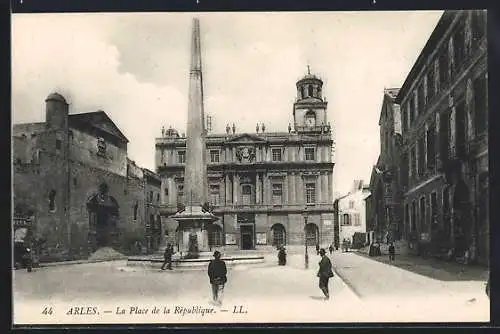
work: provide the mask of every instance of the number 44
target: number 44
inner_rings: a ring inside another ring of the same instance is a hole
[[[53,312],[52,307],[45,307],[42,312],[42,314],[47,315],[52,315]]]

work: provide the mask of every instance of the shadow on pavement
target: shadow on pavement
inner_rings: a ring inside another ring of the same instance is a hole
[[[489,276],[489,268],[477,265],[467,265],[456,263],[452,263],[441,260],[430,258],[425,259],[417,256],[407,255],[397,255],[394,261],[389,260],[388,255],[384,255],[376,257],[370,257],[366,254],[360,252],[356,252],[357,255],[365,257],[372,260],[394,266],[398,268],[406,270],[434,279],[444,281],[487,281]]]

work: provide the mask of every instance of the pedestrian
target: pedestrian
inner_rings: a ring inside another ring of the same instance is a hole
[[[284,246],[281,246],[281,247],[278,253],[278,263],[281,267],[282,266],[286,265],[286,251]]]
[[[227,281],[227,268],[225,262],[221,258],[221,254],[218,250],[213,253],[214,259],[210,261],[208,268],[208,274],[210,282],[212,288],[212,292],[213,302],[218,305],[222,305],[222,300],[223,296],[224,286]]]
[[[171,267],[172,262],[173,248],[171,244],[167,244],[164,254],[164,262],[161,268],[161,270],[165,270],[165,267],[166,265],[168,270],[172,270],[172,265]]]
[[[317,255],[320,255],[319,250],[320,252],[320,247],[318,243],[316,245],[316,249]]]
[[[319,269],[317,273],[317,277],[319,278],[319,287],[325,296],[325,300],[329,300],[329,291],[328,287],[329,279],[334,276],[330,259],[326,255],[326,251],[322,248],[319,252],[321,259],[319,263]]]
[[[33,262],[32,254],[32,250],[28,247],[25,252],[25,260],[27,272],[32,272]]]
[[[388,250],[389,250],[389,259],[390,261],[394,261],[395,259],[395,248],[394,243],[391,242],[391,243]]]
[[[330,255],[332,255],[334,249],[332,244],[330,244],[329,249]]]

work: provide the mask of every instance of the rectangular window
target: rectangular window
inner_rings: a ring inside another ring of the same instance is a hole
[[[449,80],[449,58],[448,47],[448,43],[445,43],[445,45],[441,52],[439,56],[439,74],[440,90],[441,90],[446,87]]]
[[[244,205],[248,205],[252,204],[251,197],[252,193],[252,189],[251,185],[247,184],[243,184],[241,190],[242,188],[242,201]]]
[[[305,148],[305,160],[308,161],[315,161],[315,149],[313,148]]]
[[[184,200],[184,189],[183,184],[179,184],[177,187],[177,201],[178,203],[182,203]]]
[[[220,203],[220,190],[219,185],[210,185],[210,203],[215,206],[219,205]]]
[[[355,213],[354,216],[354,226],[361,226],[361,220],[360,213]]]
[[[402,186],[406,187],[408,186],[409,172],[409,166],[408,153],[404,153],[402,157],[402,161],[400,171],[401,182]]]
[[[412,147],[414,148],[411,148],[411,174],[414,178],[416,176],[416,172],[417,166],[416,167],[417,160],[416,147]]]
[[[281,148],[273,148],[272,151],[272,161],[282,161],[282,152]]]
[[[427,224],[426,223],[426,199],[425,197],[421,197],[420,200],[420,215],[419,220],[420,222],[421,230],[424,230],[424,228]]]
[[[178,163],[182,164],[185,163],[186,155],[186,151],[178,151],[177,154],[178,159]]]
[[[408,123],[407,125],[408,119],[408,109],[406,108],[405,107],[402,111],[402,126],[403,134],[405,134],[408,128]]]
[[[449,132],[450,124],[449,111],[446,111],[441,114],[440,120],[439,137],[440,153],[440,157],[443,162],[447,161],[449,157]]]
[[[282,204],[282,184],[274,183],[276,184],[272,184],[272,191],[273,205],[278,205]]]
[[[213,163],[219,163],[220,161],[220,154],[219,150],[210,150],[210,161]]]
[[[429,170],[433,170],[435,166],[435,130],[434,126],[430,126],[427,131],[427,135],[426,133],[427,139],[427,167]]]
[[[435,81],[434,62],[433,64],[432,62],[431,67],[427,75],[427,83],[428,87],[427,92],[427,101],[430,102],[434,96],[435,92]]]
[[[352,201],[349,201],[349,208],[352,209],[354,208],[354,201],[350,200]]]
[[[466,151],[466,147],[467,139],[466,137],[467,133],[467,128],[465,108],[465,101],[461,100],[463,101],[459,103],[456,108],[455,123],[455,130],[456,128],[455,138],[456,152],[458,157],[463,157]]]
[[[166,196],[170,195],[169,194],[168,187],[165,187],[164,190],[165,197]]]
[[[151,190],[149,193],[149,202],[152,202],[153,200],[153,193]]]
[[[160,202],[160,193],[157,193],[156,196],[156,202]]]
[[[436,192],[432,192],[434,193],[431,193],[431,222],[433,223],[437,221],[437,214],[438,216],[437,207],[437,196]]]
[[[422,80],[422,82],[419,87],[418,90],[418,104],[419,112],[420,114],[424,113],[426,104],[425,87],[425,80]]]
[[[488,97],[487,90],[487,81],[484,75],[482,76],[476,79],[473,84],[474,88],[474,113],[475,111],[474,120],[475,132],[477,136],[487,131],[488,118],[487,101]]]
[[[457,74],[460,67],[463,63],[465,56],[465,38],[464,29],[461,25],[456,32],[453,38],[454,63],[454,67],[455,69],[454,74]]]
[[[315,194],[316,196],[315,189],[316,191],[315,183],[306,183],[306,203],[309,204],[314,204],[315,202]]]
[[[415,103],[413,98],[410,98],[409,101],[408,105],[409,107],[409,115],[410,127],[412,123],[413,124],[415,117]]]
[[[349,214],[343,214],[343,225],[345,226],[349,226],[351,225],[351,221],[350,216]]]
[[[414,200],[412,203],[411,221],[411,232],[415,232],[417,231],[416,224],[416,218],[417,212],[416,203]]]
[[[426,154],[425,149],[425,145],[424,138],[420,138],[418,141],[418,174],[419,176],[423,176],[425,172],[426,167],[425,164],[425,156]]]
[[[56,143],[55,147],[56,145],[56,150],[60,150],[61,148],[61,141],[60,139],[56,139]]]

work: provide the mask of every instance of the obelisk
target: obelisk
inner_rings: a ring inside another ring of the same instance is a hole
[[[208,196],[208,187],[205,138],[206,132],[204,118],[202,67],[199,19],[193,18],[193,25],[191,51],[191,63],[189,77],[189,92],[186,140],[186,154],[184,178],[184,188],[185,210],[177,213],[171,217],[178,221],[183,236],[179,243],[183,253],[189,253],[191,258],[195,256],[196,251],[209,251],[207,226],[218,219],[214,215],[203,210],[203,204],[207,202]]]

